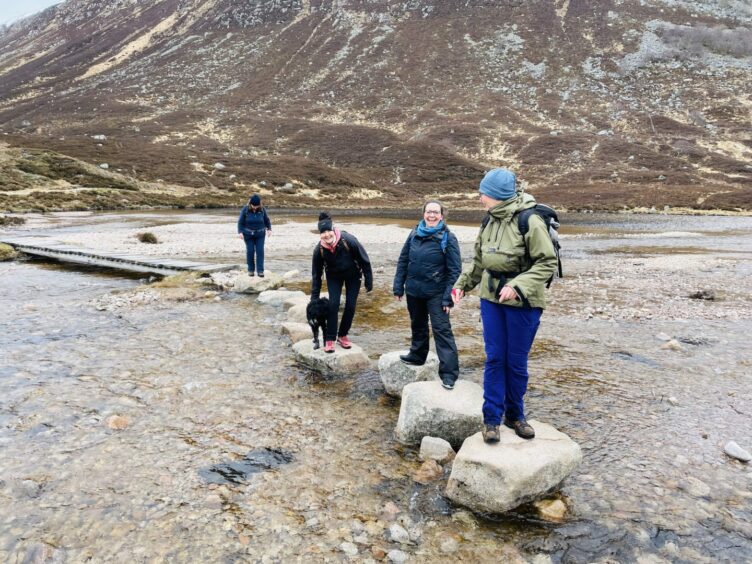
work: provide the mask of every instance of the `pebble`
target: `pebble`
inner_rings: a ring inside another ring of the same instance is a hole
[[[384,549],[378,546],[375,545],[371,547],[371,553],[373,557],[379,560],[381,560],[386,557],[387,553]]]
[[[736,459],[746,463],[752,460],[752,455],[747,451],[741,447],[734,441],[729,441],[724,448],[724,452],[729,456]]]
[[[340,550],[346,554],[350,556],[356,556],[358,553],[358,549],[356,545],[350,542],[344,542],[339,545]]]
[[[388,552],[387,556],[389,561],[397,564],[401,564],[408,561],[409,555],[402,551],[397,549],[393,549]]]
[[[683,348],[681,344],[676,340],[675,339],[671,339],[663,344],[660,348],[664,350],[668,350],[679,351],[683,350]]]
[[[668,403],[673,406],[678,406],[679,404],[678,400],[674,397],[672,396],[668,398],[667,399]]]
[[[541,518],[547,521],[559,522],[563,520],[567,512],[567,506],[562,500],[558,499],[541,500],[534,503],[535,506]]]
[[[381,511],[382,518],[386,521],[394,521],[400,513],[400,509],[394,502],[388,501],[384,506]]]
[[[661,332],[655,335],[655,336],[658,340],[666,342],[667,341],[669,341],[673,338],[668,335],[665,333]]]
[[[441,541],[440,545],[440,549],[442,553],[448,554],[456,552],[459,548],[459,544],[455,538],[451,537],[447,537]]]
[[[127,428],[130,424],[130,419],[126,417],[118,415],[114,415],[109,417],[106,421],[107,427],[113,430],[123,430]]]
[[[407,530],[398,524],[394,523],[389,528],[389,538],[394,542],[401,544],[406,544],[410,542],[410,538]]]

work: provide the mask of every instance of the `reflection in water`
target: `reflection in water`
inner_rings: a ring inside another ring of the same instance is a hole
[[[596,236],[567,240],[566,279],[557,282],[530,360],[529,418],[549,422],[581,444],[585,461],[556,494],[571,510],[564,524],[543,522],[531,504],[504,515],[474,515],[448,503],[442,494],[446,478],[422,486],[411,478],[420,463],[416,450],[399,445],[392,439],[399,403],[382,395],[377,371],[368,369],[354,378],[324,378],[295,366],[277,328],[285,313],[245,297],[226,296],[97,312],[91,301],[108,292],[136,287],[138,280],[89,271],[44,266],[37,262],[0,264],[0,449],[0,561],[18,561],[44,555],[61,560],[122,560],[124,553],[138,560],[279,561],[343,559],[342,543],[353,543],[362,559],[399,547],[418,561],[510,561],[542,555],[556,562],[631,561],[749,561],[752,557],[751,471],[722,453],[728,439],[752,446],[749,332],[749,228],[736,218],[693,218],[697,248],[733,248],[741,254],[734,263],[716,262],[715,254],[665,257],[594,255],[593,251],[624,243],[623,231],[686,230],[686,218],[597,218]],[[373,358],[410,342],[406,311],[389,296],[394,258],[374,245],[374,263],[385,265],[373,294],[363,295],[352,336]],[[462,357],[462,378],[481,382],[483,356],[476,304],[452,313]],[[710,283],[731,281],[714,302],[686,297]],[[397,522],[412,539],[404,546],[390,541],[385,531]],[[662,239],[660,245],[684,247],[686,240]],[[680,345],[663,349],[668,337]]]

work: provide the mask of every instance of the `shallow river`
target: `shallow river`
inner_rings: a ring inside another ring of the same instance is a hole
[[[729,439],[752,451],[752,275],[752,218],[571,214],[564,227],[565,279],[555,282],[531,360],[527,418],[547,421],[582,445],[584,462],[555,494],[570,510],[563,523],[544,522],[531,505],[502,516],[472,515],[441,496],[448,477],[423,486],[412,480],[419,463],[416,450],[399,445],[392,436],[400,404],[383,395],[377,372],[369,369],[356,377],[325,379],[298,367],[278,329],[284,313],[245,296],[223,295],[209,299],[169,301],[102,311],[94,305],[109,292],[133,290],[144,281],[117,273],[70,268],[34,260],[0,265],[0,562],[163,561],[260,562],[378,560],[395,548],[417,562],[752,561],[752,469],[722,453]],[[373,357],[408,345],[407,312],[389,296],[394,263],[412,220],[348,217],[345,223],[367,246],[377,271],[375,292],[362,298],[351,337]],[[192,237],[185,225],[226,225],[232,237],[234,213],[148,213],[70,214],[30,220],[35,232],[62,238],[100,240],[136,228],[148,228],[164,239]],[[314,218],[277,212],[267,269],[308,271]],[[481,383],[483,356],[477,305],[471,301],[453,313],[464,377]],[[181,255],[222,262],[243,260],[238,247],[218,251],[186,247]],[[468,261],[477,223],[457,224],[464,257]],[[409,544],[388,541],[387,528],[398,522],[411,534]],[[715,300],[691,299],[690,294],[709,288]]]

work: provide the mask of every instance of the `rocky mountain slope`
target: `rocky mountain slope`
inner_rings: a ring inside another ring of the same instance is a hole
[[[569,208],[620,209],[626,206],[751,209],[752,200],[752,6],[745,0],[628,0],[441,0],[69,0],[0,31],[0,129],[4,140],[14,146],[44,148],[97,164],[104,162],[136,179],[223,191],[233,201],[256,189],[276,203],[396,206],[438,194],[453,206],[469,204],[483,170],[497,165],[515,168],[538,199]]]

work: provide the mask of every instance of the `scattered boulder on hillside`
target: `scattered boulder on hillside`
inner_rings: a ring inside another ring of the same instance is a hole
[[[287,183],[286,183],[282,186],[275,187],[275,191],[282,193],[293,193],[295,192],[295,188],[293,184],[289,182]]]
[[[402,390],[404,386],[412,382],[423,381],[438,380],[438,356],[433,352],[429,352],[425,365],[419,366],[409,365],[402,362],[399,357],[408,353],[408,351],[393,351],[382,355],[379,359],[378,366],[381,379],[387,394],[398,397],[402,395]]]
[[[717,299],[716,292],[711,289],[703,289],[692,293],[687,296],[691,299],[702,300],[713,301]]]
[[[464,439],[481,429],[482,417],[483,391],[481,387],[474,383],[466,380],[458,380],[453,390],[444,389],[439,381],[409,383],[403,388],[401,406],[395,433],[398,440],[404,444],[416,445],[426,436],[443,438],[451,444],[459,446]]]
[[[566,435],[549,425],[535,421],[529,421],[537,433],[533,440],[520,439],[512,430],[502,425],[500,443],[486,445],[480,432],[466,439],[455,458],[446,491],[447,497],[457,503],[478,512],[503,513],[524,503],[532,501],[553,490],[578,466],[582,459],[581,447]]]
[[[236,278],[232,287],[232,291],[236,293],[251,294],[258,294],[267,290],[279,288],[284,282],[281,276],[265,271],[265,277],[250,276],[246,273],[241,274]]]
[[[325,353],[322,346],[314,351],[311,339],[307,339],[296,343],[292,347],[297,362],[321,374],[328,375],[345,375],[353,373],[368,367],[370,363],[369,359],[359,346],[353,345],[351,349],[343,349],[337,346],[334,353]]]

